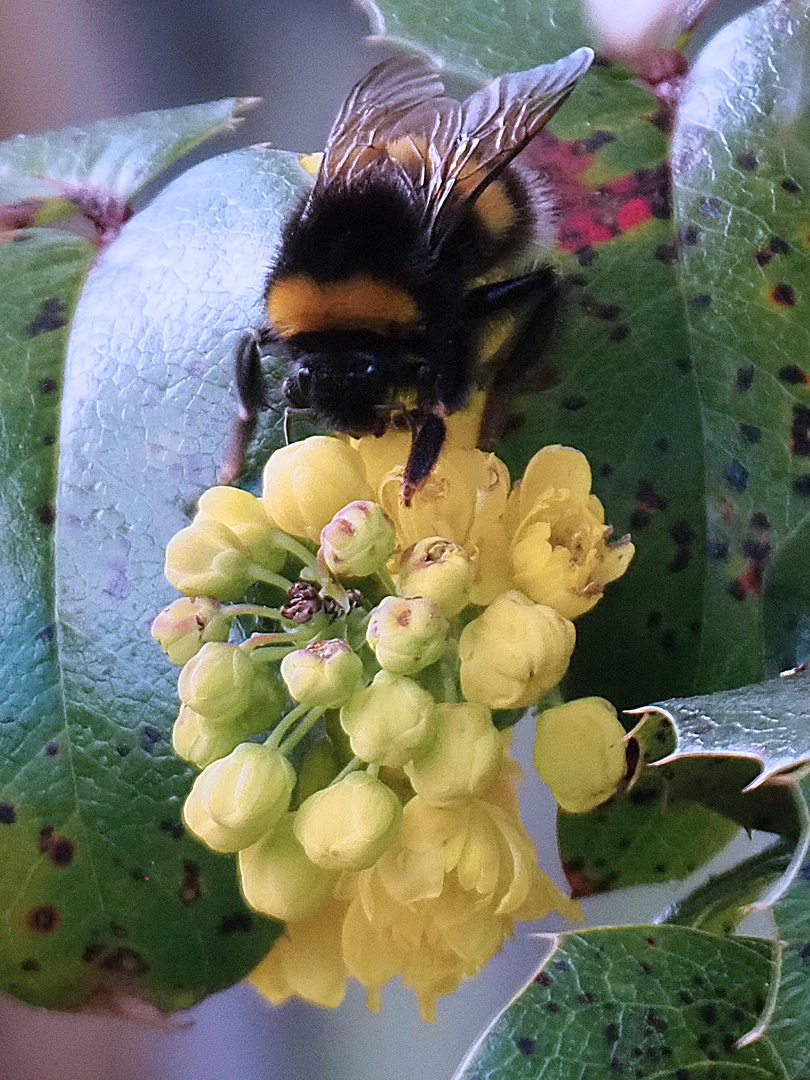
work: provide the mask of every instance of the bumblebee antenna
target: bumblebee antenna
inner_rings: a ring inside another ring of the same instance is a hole
[[[290,434],[290,418],[301,416],[312,418],[313,414],[313,410],[305,408],[296,408],[287,406],[284,410],[283,414],[282,427],[285,443],[285,445],[289,445],[291,441]]]

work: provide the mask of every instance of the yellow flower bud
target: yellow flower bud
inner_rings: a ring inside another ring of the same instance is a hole
[[[536,703],[546,693],[558,684],[567,671],[576,637],[573,625],[551,608],[533,603],[521,592],[511,591],[501,595],[476,619],[465,627],[459,641],[460,672],[462,691],[467,700],[498,709],[525,707]]]
[[[437,731],[433,739],[404,769],[416,793],[431,805],[442,806],[456,799],[476,795],[488,786],[498,772],[503,756],[503,738],[492,722],[490,709],[483,705],[461,703],[457,704],[438,704],[435,710]]]
[[[237,724],[210,723],[186,705],[182,705],[172,730],[172,747],[177,756],[201,769],[230,753],[245,737],[243,729]]]
[[[368,501],[355,501],[342,508],[322,530],[320,540],[321,550],[325,563],[332,574],[337,577],[366,577],[382,569],[392,554],[396,545],[396,535],[391,520],[379,504]]]
[[[292,699],[310,707],[338,708],[349,699],[357,687],[363,672],[362,661],[343,638],[312,642],[305,648],[289,653],[282,659],[280,667],[282,677]]]
[[[398,574],[397,591],[400,596],[408,598],[424,597],[433,600],[440,608],[447,618],[452,618],[468,605],[475,574],[475,570],[463,548],[458,544],[439,537],[431,537],[420,541],[404,552]]]
[[[272,830],[288,809],[296,778],[294,769],[282,754],[261,744],[242,743],[227,756],[207,766],[197,778],[186,800],[183,812],[185,823],[196,836],[214,850],[222,852],[234,852],[253,844]]]
[[[233,721],[251,707],[255,676],[255,669],[248,653],[238,646],[217,642],[211,642],[204,645],[200,651],[186,663],[179,677],[178,690],[182,702],[211,721]]]
[[[264,469],[262,500],[269,514],[281,529],[295,537],[317,541],[321,532],[338,510],[355,500],[373,499],[373,495],[366,479],[362,459],[348,443],[328,436],[314,436],[281,448],[272,454]]]
[[[229,528],[247,549],[252,561],[274,572],[280,570],[286,560],[286,552],[276,542],[277,530],[262,501],[247,491],[229,486],[216,486],[203,493],[198,503],[199,510],[194,522],[215,521]]]
[[[416,752],[432,738],[435,728],[434,701],[430,694],[409,678],[382,671],[377,674],[370,686],[356,693],[340,711],[341,725],[349,737],[353,753],[364,761],[384,765],[400,767],[412,758]]]
[[[181,592],[189,596],[206,596],[223,601],[235,600],[243,595],[254,579],[249,551],[229,528],[214,521],[199,521],[183,529],[172,537],[167,546],[165,556],[165,575],[169,582]]]
[[[550,788],[559,806],[570,813],[585,813],[604,802],[616,792],[625,777],[626,767],[626,750],[625,731],[617,716],[616,710],[606,699],[590,697],[572,701],[544,711],[538,718],[534,755],[535,766],[540,777]]]
[[[182,597],[166,607],[154,620],[151,627],[151,635],[161,646],[171,662],[181,667],[198,652],[206,641],[226,641],[229,634],[230,620],[226,617],[220,617],[221,604],[217,601],[204,596],[194,598]]]
[[[366,638],[381,666],[392,673],[402,675],[414,674],[438,660],[446,650],[449,625],[439,606],[432,600],[424,598],[407,599],[398,597],[388,596],[372,611],[367,630]]]
[[[390,845],[400,824],[402,809],[399,799],[386,784],[364,772],[355,772],[333,785],[310,796],[298,810],[294,827],[295,834],[311,861],[328,870],[361,870],[372,866]]]
[[[338,876],[336,872],[325,870],[311,862],[294,834],[295,813],[286,813],[272,833],[257,843],[239,852],[239,866],[242,890],[248,904],[260,913],[283,920],[296,921],[307,918],[315,912],[334,887]]]

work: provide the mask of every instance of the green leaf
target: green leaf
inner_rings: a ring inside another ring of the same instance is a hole
[[[249,914],[239,894],[232,858],[216,856],[182,833],[180,809],[192,775],[172,754],[169,738],[176,707],[176,674],[149,635],[150,620],[173,596],[162,575],[163,548],[201,491],[213,482],[234,410],[230,395],[232,352],[239,334],[261,319],[262,280],[281,214],[305,177],[293,155],[248,151],[206,163],[182,177],[133,220],[97,260],[75,311],[66,369],[62,374],[66,329],[92,248],[83,241],[49,229],[24,232],[0,247],[0,272],[4,286],[0,316],[0,383],[2,402],[0,514],[5,636],[0,647],[0,852],[0,898],[5,914],[0,960],[1,988],[32,1003],[75,1009],[89,1002],[116,1009],[134,995],[164,1010],[184,1007],[246,975],[278,935],[279,924]]]
[[[126,205],[150,181],[185,154],[216,134],[233,130],[239,121],[237,114],[253,103],[252,98],[226,100],[174,109],[141,113],[127,118],[100,121],[81,128],[69,128],[37,135],[20,135],[0,144],[0,226],[20,227],[82,212],[103,227],[126,219]]]
[[[674,205],[677,224],[691,242],[682,246],[680,272],[703,431],[709,562],[706,573],[699,687],[705,691],[754,682],[798,661],[807,645],[802,575],[792,576],[810,557],[810,465],[810,385],[803,368],[807,350],[810,289],[807,236],[810,219],[810,130],[804,88],[809,68],[810,9],[806,3],[788,5],[772,0],[730,25],[710,44],[695,66],[681,111],[673,149],[675,172]]]
[[[751,938],[730,938],[683,927],[665,925],[592,930],[561,936],[535,977],[497,1019],[461,1067],[455,1080],[569,1080],[573,1074],[592,1080],[627,1075],[636,1078],[713,1076],[719,1080],[785,1078],[783,1062],[767,1037],[750,1046],[735,1050],[735,1042],[754,1026],[765,1004],[766,989],[772,974],[771,943]]]

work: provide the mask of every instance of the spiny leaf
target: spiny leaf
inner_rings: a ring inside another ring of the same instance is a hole
[[[741,1050],[734,1043],[755,1024],[765,1004],[765,991],[772,972],[771,945],[755,938],[730,938],[676,926],[644,926],[592,930],[560,937],[537,974],[494,1023],[457,1073],[456,1080],[567,1080],[574,1074],[592,1080],[628,1075],[635,1078],[712,1076],[720,1080],[785,1080],[784,1065],[767,1037]]]

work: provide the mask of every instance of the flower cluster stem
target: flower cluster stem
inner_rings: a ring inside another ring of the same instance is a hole
[[[301,721],[296,728],[279,747],[281,753],[288,755],[294,748],[309,731],[327,710],[323,707],[319,706],[311,709]]]

